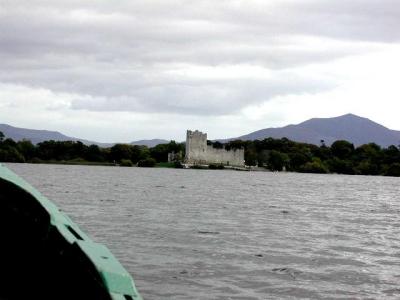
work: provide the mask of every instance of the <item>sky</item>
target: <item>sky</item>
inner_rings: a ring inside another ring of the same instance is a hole
[[[260,129],[299,123],[313,117],[332,117],[350,113],[369,118],[390,128],[400,130],[399,110],[400,106],[400,7],[397,0],[217,0],[120,0],[116,1],[102,0],[81,1],[75,0],[0,0],[0,122],[19,127],[60,131],[66,135],[101,142],[129,142],[134,140],[156,138],[184,140],[186,129],[197,129],[207,133],[210,139],[235,137]]]

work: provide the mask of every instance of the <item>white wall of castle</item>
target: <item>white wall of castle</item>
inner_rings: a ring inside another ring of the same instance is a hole
[[[199,131],[191,131],[187,131],[186,147],[186,151],[185,162],[189,164],[219,164],[235,166],[244,166],[244,149],[232,149],[230,150],[214,148],[212,145],[207,145],[207,134],[203,133]]]
[[[222,149],[217,149],[210,145],[207,145],[207,151],[206,160],[210,163],[221,164],[235,166],[244,166],[244,150],[242,149],[234,149],[230,150]]]

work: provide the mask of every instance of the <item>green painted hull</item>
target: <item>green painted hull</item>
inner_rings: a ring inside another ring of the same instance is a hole
[[[62,299],[136,300],[142,299],[136,289],[132,278],[129,274],[105,246],[95,243],[75,224],[51,202],[30,185],[8,169],[0,164],[0,232],[1,236],[0,249],[1,265],[0,280],[0,299]]]

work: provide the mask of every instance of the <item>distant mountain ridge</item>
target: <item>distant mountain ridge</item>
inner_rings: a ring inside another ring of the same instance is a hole
[[[35,144],[48,140],[63,141],[80,141],[85,144],[97,144],[99,145],[103,143],[99,143],[67,136],[59,132],[55,131],[41,130],[22,128],[16,127],[6,124],[0,124],[0,131],[3,132],[6,138],[10,138],[16,141],[19,141],[25,139],[29,140]]]
[[[342,116],[330,118],[315,118],[308,120],[296,125],[290,125],[279,128],[268,128],[260,130],[236,138],[228,139],[231,140],[239,139],[246,140],[261,140],[269,137],[276,138],[281,138],[285,137],[293,141],[309,143],[319,145],[323,139],[328,146],[337,140],[346,140],[353,143],[357,146],[364,144],[373,142],[379,145],[386,147],[390,145],[400,145],[400,131],[392,130],[385,127],[371,120],[352,114],[347,114]]]
[[[385,147],[400,144],[400,131],[392,130],[366,118],[361,117],[353,114],[347,114],[342,116],[330,118],[315,118],[308,120],[296,125],[290,125],[279,128],[268,128],[256,131],[236,138],[224,139],[218,140],[224,142],[237,139],[248,140],[261,140],[269,137],[276,138],[281,138],[285,137],[293,141],[309,143],[319,145],[323,139],[328,146],[337,140],[347,140],[353,143],[357,146],[372,142]],[[87,145],[95,144],[101,147],[111,147],[116,143],[101,143],[67,136],[57,131],[38,130],[14,127],[6,124],[0,124],[0,129],[7,137],[17,141],[24,139],[30,140],[35,144],[48,140],[65,141],[80,141]],[[161,139],[145,139],[131,142],[132,145],[144,145],[150,147],[169,142],[169,140]]]
[[[30,140],[32,143],[37,144],[41,142],[50,140],[61,141],[79,141],[86,145],[90,145],[94,144],[103,147],[111,147],[116,143],[103,143],[72,137],[67,136],[59,132],[55,131],[41,130],[22,128],[16,127],[6,124],[0,124],[0,131],[3,132],[6,138],[10,138],[16,141],[20,141],[24,139]],[[159,139],[152,139],[150,140],[141,140],[132,142],[129,144],[136,145],[144,145],[149,147],[153,147],[159,144],[163,143],[167,143],[170,141]]]
[[[149,140],[140,140],[129,143],[132,145],[146,146],[150,148],[153,147],[157,146],[159,144],[163,144],[171,142],[169,140],[159,139],[151,139]]]

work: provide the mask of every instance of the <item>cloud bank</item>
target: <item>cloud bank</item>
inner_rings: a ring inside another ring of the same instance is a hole
[[[14,105],[36,111],[39,105],[43,122],[50,121],[52,113],[57,112],[61,120],[57,126],[68,128],[66,118],[72,114],[102,117],[105,113],[128,114],[133,118],[145,120],[156,114],[159,120],[176,120],[175,128],[191,126],[185,120],[189,115],[193,119],[216,122],[231,118],[243,123],[251,121],[261,115],[272,116],[270,103],[278,103],[282,97],[303,99],[327,94],[360,77],[358,73],[349,79],[353,58],[373,56],[379,53],[383,56],[397,47],[400,40],[400,7],[395,0],[367,0],[345,1],[311,0],[189,1],[160,1],[89,1],[6,1],[0,1],[0,82],[4,89],[0,100],[4,113]],[[288,117],[282,113],[280,121],[287,121]],[[93,132],[89,130],[86,137],[94,138]],[[250,113],[264,108],[264,113]],[[215,126],[213,130],[225,134]],[[253,128],[242,125],[243,130]],[[13,120],[2,115],[2,119]]]

